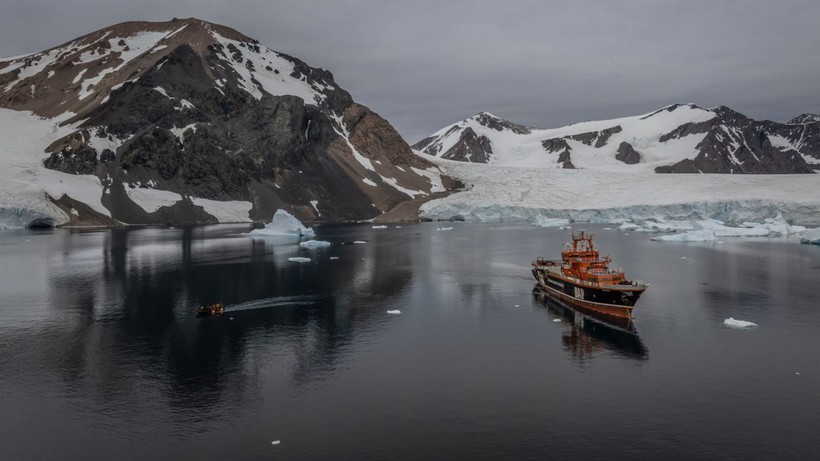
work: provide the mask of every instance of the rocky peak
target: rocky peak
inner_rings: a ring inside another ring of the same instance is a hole
[[[517,134],[530,134],[530,128],[507,121],[488,112],[480,112],[466,121],[473,120],[480,125],[499,131],[509,130]]]
[[[788,121],[787,124],[792,125],[799,125],[820,122],[820,115],[814,114],[810,114],[806,113],[798,116]]]
[[[215,218],[193,202],[192,198],[249,203],[248,219],[267,221],[277,208],[286,208],[302,220],[371,220],[401,203],[431,194],[443,180],[435,166],[415,155],[390,124],[366,107],[355,103],[350,94],[336,84],[331,73],[270,49],[231,28],[188,17],[164,22],[127,22],[106,28],[40,53],[0,62],[0,108],[30,110],[43,117],[60,117],[73,131],[40,147],[33,155],[50,154],[44,166],[64,173],[97,176],[104,187],[99,193],[114,220],[131,223],[172,222],[213,222]],[[183,198],[167,211],[144,210],[134,202],[132,189],[159,189]]]
[[[674,112],[680,108],[695,109],[702,110],[702,108],[694,104],[689,103],[685,104],[681,103],[675,103],[657,110],[640,118],[643,119],[648,119],[656,115],[666,112]]]

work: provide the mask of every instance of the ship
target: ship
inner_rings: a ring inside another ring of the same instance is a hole
[[[539,258],[532,262],[532,272],[541,289],[550,294],[579,308],[615,317],[630,319],[636,303],[649,285],[639,280],[630,281],[621,269],[610,269],[611,257],[600,258],[599,253],[593,242],[593,236],[582,231],[572,233],[572,242],[565,244],[560,261]]]

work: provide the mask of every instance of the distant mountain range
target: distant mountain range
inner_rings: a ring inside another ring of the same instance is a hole
[[[46,51],[0,61],[0,141],[0,157],[5,173],[0,173],[0,216],[31,224],[195,223],[269,220],[277,208],[285,208],[304,220],[340,221],[375,218],[411,199],[419,200],[452,188],[452,182],[428,161],[416,155],[387,121],[353,100],[350,94],[336,84],[331,73],[270,49],[228,27],[191,18],[161,22],[128,22],[102,29]]]
[[[811,114],[800,115],[786,123],[753,120],[725,106],[705,110],[693,104],[675,104],[645,115],[608,120],[580,123],[553,129],[537,129],[513,123],[484,112],[444,128],[412,146],[416,150],[440,158],[467,162],[506,165],[554,166],[558,168],[622,171],[653,171],[659,173],[712,173],[777,174],[814,173],[820,169],[820,116]]]

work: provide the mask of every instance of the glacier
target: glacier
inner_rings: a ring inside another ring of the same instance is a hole
[[[562,170],[551,168],[499,166],[450,161],[419,154],[437,164],[444,173],[463,182],[465,189],[445,197],[426,202],[420,209],[420,218],[440,221],[451,220],[470,222],[509,222],[534,223],[538,219],[567,219],[572,222],[607,223],[617,224],[628,222],[700,221],[715,219],[730,225],[740,225],[745,222],[759,223],[782,216],[789,224],[820,228],[820,175],[771,175],[667,174],[586,170]]]

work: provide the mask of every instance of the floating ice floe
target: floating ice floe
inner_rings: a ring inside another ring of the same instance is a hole
[[[375,225],[371,227],[374,229],[387,229],[388,226],[384,225]]]
[[[802,243],[813,244],[820,244],[820,228],[815,228],[813,229],[809,229],[804,231],[799,234],[800,240]]]
[[[331,243],[326,241],[308,240],[309,241],[300,242],[299,245],[304,248],[314,249],[317,248],[322,248],[331,246]]]
[[[395,314],[393,315],[401,314],[401,311],[399,310],[387,310],[386,313],[389,314]]]
[[[779,213],[776,218],[766,218],[763,223],[744,222],[739,227],[728,226],[722,221],[711,219],[697,221],[693,224],[697,229],[675,235],[656,237],[651,240],[660,241],[709,241],[725,237],[769,237],[796,233],[806,230],[801,226],[793,226],[788,224]],[[683,229],[679,225],[678,230]]]
[[[661,220],[646,220],[642,225],[629,229],[639,232],[676,232],[682,227],[692,229],[691,225],[680,223],[671,223]],[[623,223],[621,228],[623,228]]]
[[[254,229],[249,234],[254,237],[259,236],[286,236],[309,237],[314,237],[315,234],[312,228],[304,226],[298,219],[285,210],[279,209],[274,215],[271,222],[267,224],[261,229]]]
[[[310,258],[302,257],[289,257],[288,260],[292,262],[296,262],[303,263],[311,262],[311,260]]]
[[[540,227],[558,227],[569,226],[569,219],[559,218],[549,218],[542,214],[540,214],[535,217],[534,225]]]
[[[690,242],[698,242],[713,241],[717,239],[714,232],[710,230],[699,230],[697,231],[690,231],[686,232],[654,237],[650,240],[657,241],[667,241]]]
[[[723,325],[732,328],[750,328],[757,327],[757,324],[752,322],[741,320],[737,320],[731,317],[724,320]]]

